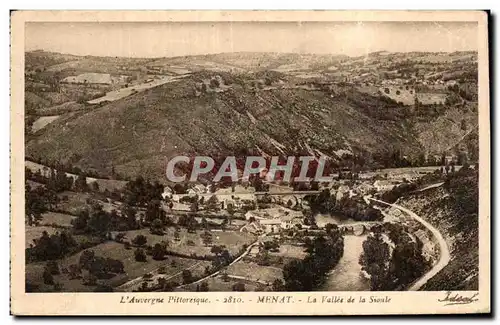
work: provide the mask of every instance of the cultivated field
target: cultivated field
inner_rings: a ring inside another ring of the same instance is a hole
[[[32,245],[34,239],[37,239],[41,237],[43,232],[45,231],[50,235],[55,233],[59,231],[61,231],[61,229],[49,226],[30,226],[26,225],[25,230],[25,239],[26,247],[29,247],[31,243]]]
[[[447,96],[447,94],[443,93],[417,93],[417,97],[419,101],[420,102],[425,105],[442,104],[444,104]]]
[[[254,282],[265,283],[271,284],[275,279],[282,279],[282,269],[277,267],[269,266],[261,266],[256,263],[244,261],[240,261],[230,266],[227,270],[228,275]]]
[[[147,262],[136,262],[134,252],[136,248],[125,249],[123,244],[109,241],[90,248],[94,252],[96,256],[107,257],[123,261],[125,273],[116,275],[108,279],[99,279],[98,283],[104,285],[108,285],[114,288],[123,285],[132,280],[137,279],[136,283],[128,289],[132,289],[141,284],[143,280],[139,278],[148,273],[154,274],[161,267],[165,269],[163,277],[182,283],[182,279],[181,275],[183,270],[193,266],[197,267],[190,269],[194,277],[202,276],[206,266],[211,265],[211,262],[178,257],[174,256],[168,256],[163,260],[153,260],[151,256],[147,256]],[[63,291],[93,291],[95,286],[84,285],[81,279],[70,279],[66,274],[54,275],[54,281],[63,284]],[[27,279],[30,283],[38,285],[46,290],[52,290],[52,286],[48,286],[44,285],[42,276],[45,263],[31,263],[26,266]],[[64,267],[68,268],[70,264],[78,264],[81,252],[59,261],[59,265],[61,269]]]
[[[87,184],[90,184],[96,181],[101,191],[107,190],[112,191],[116,189],[122,189],[126,185],[127,181],[106,179],[98,179],[90,177],[86,177]],[[43,176],[48,177],[50,174],[50,169],[46,166],[27,160],[25,162],[25,167],[29,169],[34,173],[39,171]],[[77,175],[70,173],[65,172],[66,176],[76,179]]]
[[[71,227],[71,221],[76,218],[75,217],[71,215],[67,214],[52,212],[47,212],[42,215],[43,218],[41,222],[41,225],[53,225],[55,224],[62,227]]]
[[[229,292],[233,291],[233,287],[235,284],[242,283],[245,285],[245,291],[265,291],[268,286],[257,282],[250,281],[229,277],[224,278],[224,277],[219,275],[215,277],[204,280],[203,283],[208,284],[209,291],[214,292]],[[176,291],[184,291],[191,292],[196,291],[197,287],[202,283],[189,285],[181,288],[176,289]]]
[[[403,105],[413,105],[415,102],[415,91],[412,89],[408,89],[408,91],[405,87],[401,86],[386,86],[379,89],[382,94],[383,95],[388,97],[397,102],[403,103]],[[387,94],[386,88],[390,92],[388,93]]]
[[[138,235],[144,235],[147,239],[147,245],[153,245],[165,241],[169,242],[168,250],[178,253],[188,255],[195,254],[198,256],[212,255],[210,246],[205,246],[201,237],[204,231],[199,230],[194,233],[190,233],[184,228],[179,229],[179,241],[174,238],[175,228],[167,228],[163,236],[155,235],[151,234],[149,229],[134,230],[125,232],[126,236],[126,240],[130,241]],[[237,255],[243,245],[251,244],[256,238],[252,235],[247,233],[234,231],[212,231],[213,241],[212,245],[224,245],[232,255]]]

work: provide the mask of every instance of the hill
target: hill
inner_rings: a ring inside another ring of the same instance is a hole
[[[298,88],[291,89],[274,87],[261,90],[251,90],[242,85],[236,84],[203,94],[195,94],[196,78],[192,77],[173,83],[167,84],[133,95],[86,112],[79,112],[68,118],[55,121],[27,143],[27,156],[70,162],[82,168],[94,168],[102,172],[109,172],[112,165],[118,172],[133,176],[138,174],[159,177],[164,173],[165,157],[180,154],[245,154],[254,149],[255,153],[276,154],[293,154],[317,150],[335,159],[340,158],[338,152],[366,153],[383,152],[398,146],[404,151],[418,151],[422,149],[410,125],[397,113],[401,108],[365,94],[350,92],[348,96]],[[390,109],[393,114],[382,114]]]
[[[433,188],[423,192],[412,194],[401,199],[397,203],[408,208],[435,226],[444,236],[450,249],[452,258],[448,265],[429,281],[422,289],[427,290],[478,290],[478,273],[479,267],[478,244],[478,174],[476,170],[468,169],[461,169],[460,171],[450,175],[442,187]]]
[[[352,166],[343,153],[362,156],[367,165],[395,153],[408,157],[413,161],[422,154],[442,155],[446,151],[477,151],[477,142],[470,132],[477,127],[477,104],[471,90],[455,89],[457,100],[436,105],[402,105],[375,92],[363,90],[383,80],[384,76],[366,72],[368,62],[374,72],[384,62],[393,69],[392,58],[422,57],[423,53],[376,54],[364,57],[352,58],[336,55],[280,53],[227,53],[167,58],[145,59],[80,56],[38,51],[27,53],[26,109],[31,122],[40,116],[61,115],[58,119],[27,137],[26,156],[73,164],[78,167],[109,175],[113,169],[123,175],[132,176],[141,175],[162,179],[167,157],[181,154],[244,155],[251,153],[267,155],[304,153],[325,154],[347,166]],[[90,71],[135,77],[135,81],[110,85],[74,85],[59,83],[64,77]],[[344,77],[338,78],[325,72],[334,66],[356,75],[374,79],[353,81]],[[108,91],[126,90],[126,97],[103,97]],[[158,75],[168,78],[171,82],[158,86],[150,81],[161,80]],[[304,79],[303,75],[317,76]],[[105,99],[90,102],[94,98]]]

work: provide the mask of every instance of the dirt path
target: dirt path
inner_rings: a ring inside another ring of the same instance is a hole
[[[430,189],[439,187],[443,185],[444,183],[445,182],[441,182],[439,183],[433,184],[421,189],[416,191],[416,192],[420,192],[425,191]]]
[[[403,207],[395,204],[391,204],[377,199],[369,198],[373,201],[394,207],[406,213],[415,219],[427,228],[433,235],[437,239],[440,249],[440,257],[437,263],[425,274],[419,279],[412,284],[408,290],[411,291],[417,291],[422,287],[433,277],[439,272],[448,264],[451,259],[450,251],[447,244],[442,235],[436,228],[416,214],[410,210]]]

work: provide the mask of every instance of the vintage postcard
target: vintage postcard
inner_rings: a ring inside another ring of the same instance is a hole
[[[480,11],[16,11],[11,13],[11,308],[13,315],[361,315],[490,313],[490,188],[488,14]]]

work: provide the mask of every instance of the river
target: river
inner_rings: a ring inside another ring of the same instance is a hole
[[[367,239],[367,234],[361,236],[349,235],[344,235],[344,253],[338,265],[328,274],[328,278],[321,290],[324,291],[363,291],[370,290],[370,281],[361,274],[361,266],[359,263],[359,259],[363,250],[362,243]],[[343,220],[337,216],[331,215],[317,214],[315,217],[316,222],[319,227],[324,227],[327,223],[338,224],[347,224],[357,222],[353,220]]]
[[[357,236],[353,235],[344,235],[344,253],[339,263],[328,275],[328,278],[321,291],[365,291],[370,290],[370,281],[361,274],[361,266],[359,263],[359,258],[363,250],[362,245],[368,235]]]

